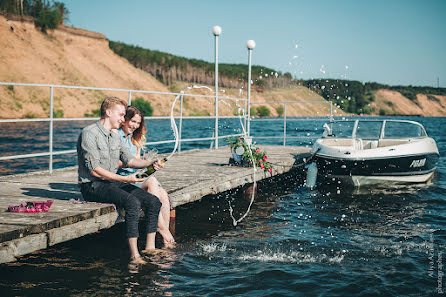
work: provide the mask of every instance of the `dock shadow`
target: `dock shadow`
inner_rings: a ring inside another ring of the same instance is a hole
[[[72,183],[50,183],[49,185],[52,189],[26,188],[21,189],[25,191],[23,195],[40,198],[47,199],[67,200],[74,199],[82,199],[82,196],[76,184]]]

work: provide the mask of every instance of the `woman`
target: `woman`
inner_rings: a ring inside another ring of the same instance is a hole
[[[133,106],[128,106],[126,110],[125,120],[118,132],[124,143],[128,148],[130,152],[138,158],[140,158],[142,148],[146,140],[145,136],[146,130],[143,113],[140,110]],[[158,197],[162,204],[159,216],[158,225],[158,231],[163,238],[164,244],[166,246],[172,246],[175,242],[175,241],[169,229],[170,217],[170,203],[167,192],[163,189],[155,177],[153,175],[142,184],[135,184],[150,193]],[[138,169],[128,168],[122,168],[122,164],[120,164],[120,169],[118,170],[118,174],[127,175],[135,173]]]

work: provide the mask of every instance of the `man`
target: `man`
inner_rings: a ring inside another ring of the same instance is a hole
[[[136,168],[144,168],[150,165],[154,161],[136,158],[131,154],[122,142],[115,130],[119,128],[124,119],[127,103],[116,97],[106,97],[101,105],[101,120],[84,128],[79,137],[77,145],[79,184],[84,200],[105,203],[112,203],[119,207],[124,208],[126,215],[126,233],[130,250],[132,263],[141,264],[145,263],[140,254],[137,247],[139,214],[142,206],[144,208],[147,238],[145,252],[149,252],[155,249],[155,239],[161,203],[157,197],[131,184],[143,182],[144,178],[137,178],[136,173],[126,176],[116,174],[120,159],[127,167]],[[154,164],[157,170],[163,167],[157,161]]]

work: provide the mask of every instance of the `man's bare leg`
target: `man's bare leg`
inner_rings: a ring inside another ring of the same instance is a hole
[[[131,237],[133,238],[128,238],[129,247],[131,256],[131,263],[138,264],[146,264],[147,262],[143,260],[138,250],[137,243],[138,238],[136,237]]]

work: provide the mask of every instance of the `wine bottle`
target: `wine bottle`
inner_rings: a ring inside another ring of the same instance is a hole
[[[146,178],[153,174],[156,170],[154,166],[155,161],[154,163],[150,164],[147,168],[140,171],[137,175],[138,178]],[[161,164],[165,164],[163,163],[167,162],[168,158],[164,158],[160,160],[157,161]]]

